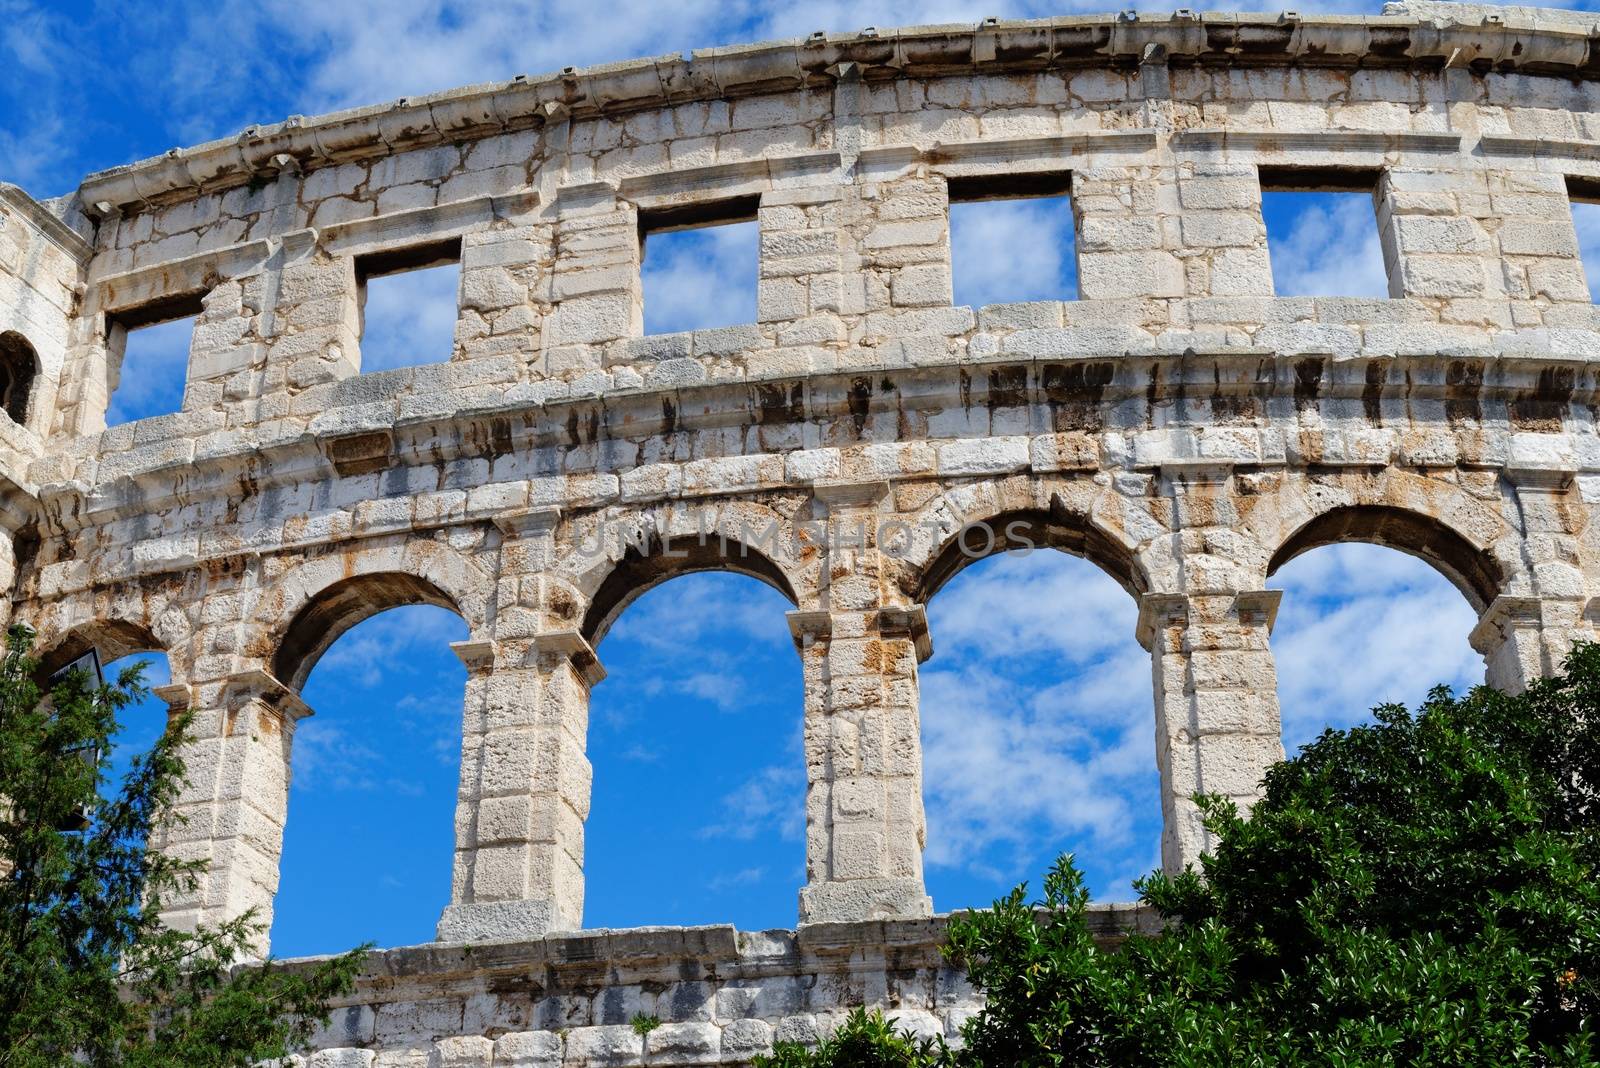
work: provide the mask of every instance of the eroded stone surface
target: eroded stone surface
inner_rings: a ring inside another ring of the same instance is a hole
[[[924,605],[973,554],[1029,543],[1087,555],[1134,595],[1155,678],[1154,749],[1164,788],[1163,864],[1181,868],[1206,846],[1189,796],[1200,789],[1251,802],[1261,770],[1281,754],[1266,577],[1287,558],[1330,541],[1379,541],[1428,558],[1482,614],[1473,639],[1495,684],[1518,687],[1594,632],[1600,454],[1594,429],[1600,327],[1577,251],[1569,201],[1600,182],[1600,101],[1588,24],[1545,14],[1424,4],[1379,18],[1245,16],[1101,17],[848,35],[596,69],[283,124],[87,178],[76,197],[43,205],[0,186],[0,330],[26,338],[39,366],[23,424],[0,417],[0,572],[14,617],[37,627],[53,661],[83,648],[166,651],[174,681],[161,695],[196,714],[185,824],[159,844],[209,863],[198,892],[170,906],[174,924],[272,909],[301,680],[341,631],[388,606],[425,601],[458,611],[470,626],[454,885],[437,946],[386,952],[309,1059],[328,1068],[742,1062],[775,1040],[814,1040],[852,1003],[886,1004],[917,1030],[951,1032],[976,1006],[936,955],[925,890],[917,665],[929,652]],[[684,568],[745,571],[785,593],[805,679],[807,870],[796,935],[711,929],[579,934],[590,771],[584,737],[599,638],[638,593]],[[1071,189],[1082,300],[951,307],[949,197],[1014,192],[1020,179]],[[1370,176],[1392,294],[1386,299],[1275,296],[1259,193],[1289,168]],[[755,324],[643,337],[640,225],[751,210],[761,229]],[[458,254],[460,311],[451,353],[434,365],[361,374],[361,285],[365,270]],[[181,412],[105,430],[123,326],[176,309],[198,312]],[[628,1026],[634,1013],[663,1020],[647,1038]]]

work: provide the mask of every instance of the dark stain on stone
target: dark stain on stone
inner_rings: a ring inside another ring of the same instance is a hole
[[[1303,411],[1313,406],[1319,395],[1324,368],[1324,360],[1314,357],[1298,361],[1293,365],[1294,377],[1294,396],[1297,411]]]
[[[1362,396],[1364,413],[1368,421],[1375,426],[1382,426],[1381,407],[1382,391],[1387,375],[1387,365],[1379,361],[1373,361],[1365,368],[1365,381]]]
[[[871,387],[870,379],[862,377],[852,379],[846,400],[850,412],[854,421],[857,434],[863,433],[870,409]]]
[[[1562,431],[1564,415],[1570,404],[1575,385],[1575,368],[1558,366],[1541,369],[1535,389],[1515,398],[1510,403],[1510,419],[1514,430],[1556,433]]]
[[[1024,407],[1027,403],[1027,370],[1024,366],[992,369],[988,376],[988,405],[991,409]]]
[[[798,422],[804,417],[803,384],[795,382],[787,385],[780,383],[764,383],[756,387],[757,421],[759,425],[768,425]]]
[[[1112,382],[1115,366],[1111,361],[1086,362],[1064,364],[1046,364],[1040,368],[1040,388],[1051,411],[1054,432],[1083,429],[1098,429],[1104,424],[1104,414],[1101,406],[1106,388]]]
[[[1481,393],[1485,366],[1482,361],[1464,360],[1453,360],[1447,367],[1445,385],[1445,405],[1447,421],[1453,425],[1482,422]]]

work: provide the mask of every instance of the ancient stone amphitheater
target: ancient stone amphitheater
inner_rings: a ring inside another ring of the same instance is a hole
[[[924,604],[970,558],[1026,539],[1090,558],[1136,597],[1153,672],[1152,749],[1164,790],[1163,864],[1179,868],[1207,845],[1188,798],[1198,789],[1248,799],[1281,746],[1271,647],[1276,567],[1330,541],[1378,541],[1430,560],[1482,615],[1472,639],[1494,684],[1517,688],[1594,630],[1600,555],[1590,504],[1600,493],[1600,318],[1590,301],[1568,204],[1600,193],[1600,28],[1590,16],[1414,3],[1371,17],[1143,13],[830,34],[522,78],[267,127],[87,177],[73,196],[45,203],[0,186],[0,541],[11,616],[39,629],[51,664],[83,651],[164,650],[174,675],[162,698],[195,714],[187,825],[159,845],[210,864],[201,892],[172,906],[175,924],[272,908],[301,682],[338,634],[378,610],[419,601],[453,608],[470,624],[453,892],[433,945],[383,951],[309,1059],[318,1067],[743,1063],[777,1039],[815,1037],[850,1003],[884,1004],[919,1029],[954,1033],[975,999],[937,955],[942,927],[925,893],[917,667],[929,650]],[[792,933],[691,928],[583,931],[586,718],[599,638],[634,596],[675,573],[710,568],[753,574],[784,593],[804,670],[807,875]],[[953,307],[947,218],[951,201],[1065,192],[1074,206],[1080,300]],[[1387,299],[1275,297],[1260,205],[1263,188],[1369,190],[1387,264]],[[640,246],[650,231],[756,218],[761,232],[756,322],[725,329],[642,336]],[[363,375],[360,326],[367,277],[445,259],[460,262],[459,314],[448,362]],[[197,313],[181,412],[105,429],[128,329]],[[1106,906],[1106,937],[1144,918]],[[636,1012],[664,1021],[645,1039],[627,1025]]]

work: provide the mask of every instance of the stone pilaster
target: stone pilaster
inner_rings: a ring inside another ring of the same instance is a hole
[[[193,894],[161,902],[164,921],[173,928],[191,930],[198,924],[229,920],[252,911],[261,929],[254,948],[265,956],[272,918],[287,807],[292,739],[297,722],[312,713],[297,693],[263,670],[253,670],[192,687],[179,684],[161,688],[159,694],[177,714],[194,702],[189,741],[182,752],[188,775],[176,807],[178,822],[157,832],[153,846],[171,855],[206,861],[206,869]]]
[[[591,646],[576,630],[553,626],[543,607],[541,568],[547,561],[557,511],[537,509],[498,520],[506,539],[501,551],[500,606],[491,639],[457,644],[456,651],[469,666],[451,903],[438,924],[438,939],[451,942],[517,938],[582,927],[584,824],[589,809],[591,769],[585,753],[590,688],[605,675]]]
[[[1169,873],[1181,871],[1211,845],[1192,797],[1197,794],[1218,794],[1231,798],[1246,810],[1255,802],[1265,769],[1284,757],[1275,670],[1268,639],[1281,595],[1278,591],[1239,588],[1250,571],[1217,551],[1228,539],[1207,537],[1206,528],[1229,529],[1236,524],[1231,467],[1226,463],[1180,462],[1162,466],[1162,483],[1173,502],[1179,557],[1179,589],[1145,594],[1140,603],[1139,641],[1151,651],[1156,713],[1156,735],[1163,804],[1162,864]]]
[[[1194,862],[1212,844],[1193,799],[1195,794],[1221,794],[1249,811],[1267,767],[1284,757],[1274,666],[1268,640],[1279,599],[1279,590],[1198,595],[1146,594],[1142,600],[1138,637],[1152,654],[1163,814],[1162,865],[1171,874]]]
[[[1485,609],[1468,640],[1485,659],[1487,684],[1514,694],[1523,690],[1535,679],[1557,673],[1575,641],[1594,639],[1594,613],[1582,567],[1580,540],[1588,521],[1588,506],[1583,502],[1574,474],[1558,461],[1508,463],[1504,474],[1515,489],[1517,508],[1524,528],[1521,542],[1523,562],[1533,577],[1531,594],[1497,596]]]
[[[643,327],[641,248],[637,208],[617,198],[615,186],[601,182],[562,187],[556,197],[552,270],[549,276],[549,318],[543,323],[543,373],[552,378],[572,378],[601,369],[606,344],[642,335]]]
[[[922,858],[925,841],[917,666],[931,652],[922,606],[890,604],[875,531],[890,488],[880,484],[815,487],[827,529],[824,574],[831,576],[823,591],[821,608],[793,612],[789,618],[804,660],[807,791],[807,884],[800,896],[801,923],[931,914],[932,906],[924,888]]]

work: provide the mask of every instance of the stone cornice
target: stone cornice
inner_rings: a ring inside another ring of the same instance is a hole
[[[935,26],[827,34],[635,60],[473,86],[310,118],[298,116],[222,139],[89,175],[79,189],[83,203],[105,215],[127,206],[178,200],[204,191],[240,185],[258,176],[386,155],[417,146],[463,141],[585,117],[810,87],[827,88],[846,70],[867,80],[1139,63],[1146,54],[1164,54],[1168,63],[1417,67],[1433,71],[1444,65],[1480,70],[1512,70],[1574,78],[1600,78],[1600,38],[1571,22],[1502,20],[1471,25],[1402,15],[1348,17],[1180,12],[1168,16],[1090,15],[1027,21],[987,20],[974,26]]]
[[[1094,403],[1108,405],[1134,398],[1179,407],[1184,399],[1243,396],[1294,403],[1303,382],[1295,367],[1307,359],[1324,360],[1317,397],[1375,404],[1390,399],[1481,403],[1489,416],[1539,388],[1542,374],[1553,366],[1572,370],[1575,385],[1565,403],[1581,406],[1600,402],[1600,362],[1483,358],[1481,384],[1470,390],[1449,380],[1448,369],[1463,361],[1442,356],[1350,358],[1276,355],[1252,349],[1158,356],[1106,356],[1116,372]],[[483,454],[486,449],[519,451],[564,443],[570,418],[599,412],[599,424],[620,436],[638,437],[663,431],[663,399],[672,399],[678,429],[749,425],[760,412],[759,379],[667,389],[650,388],[538,400],[512,390],[492,405],[464,407],[452,413],[411,418],[383,417],[389,464],[432,463]],[[58,535],[232,491],[241,474],[247,474],[255,491],[338,476],[325,441],[379,428],[352,427],[345,433],[273,435],[267,428],[254,443],[214,455],[192,439],[148,446],[148,466],[121,465],[127,472],[91,483],[75,478],[38,487],[38,507],[49,533]],[[875,393],[871,403],[882,408],[939,408],[962,403],[967,377],[975,370],[1025,369],[1029,403],[1049,406],[1064,387],[1053,382],[1060,369],[1096,361],[1081,357],[997,357],[990,361],[954,360],[946,367],[865,366],[842,372],[805,376],[803,415],[809,419],[849,414],[851,383],[865,373],[897,383],[895,391]],[[1371,372],[1376,363],[1387,372],[1375,388]],[[120,453],[100,458],[101,470]],[[1195,458],[1213,466],[1223,458]],[[496,425],[508,433],[489,433]]]
[[[42,234],[81,265],[86,264],[93,254],[93,249],[89,242],[52,214],[41,204],[20,188],[8,183],[0,182],[0,202],[20,213]]]

